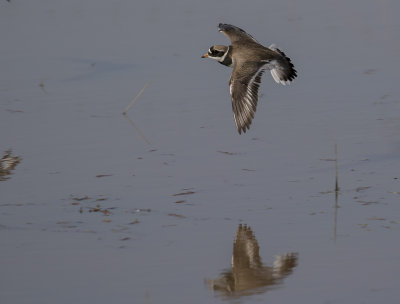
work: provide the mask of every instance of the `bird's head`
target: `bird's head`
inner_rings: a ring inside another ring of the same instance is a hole
[[[200,58],[210,58],[215,60],[219,62],[223,62],[229,50],[228,46],[220,45],[215,45],[211,46],[207,53],[206,53]]]

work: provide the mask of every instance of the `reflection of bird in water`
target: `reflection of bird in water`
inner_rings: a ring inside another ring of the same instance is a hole
[[[208,282],[214,290],[216,290],[227,296],[235,296],[248,295],[266,292],[268,288],[282,283],[283,279],[290,274],[297,265],[298,253],[287,253],[276,257],[272,267],[263,265],[259,252],[259,245],[250,227],[249,226],[240,224],[237,231],[233,247],[232,268],[222,273],[220,277],[214,280],[208,280]]]
[[[3,181],[9,179],[9,174],[10,176],[12,172],[19,163],[21,159],[20,157],[16,156],[12,156],[12,152],[11,150],[7,150],[4,154],[0,160],[0,181]]]

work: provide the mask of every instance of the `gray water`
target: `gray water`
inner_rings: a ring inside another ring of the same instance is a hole
[[[400,215],[400,92],[398,72],[400,68],[400,2],[394,0],[378,1],[207,1],[93,1],[0,1],[0,245],[0,303],[397,303],[400,296]],[[258,109],[250,131],[243,135],[237,135],[232,116],[228,84],[231,69],[212,61],[199,58],[212,44],[229,44],[228,39],[216,30],[220,21],[240,26],[266,46],[274,43],[292,59],[299,76],[290,86],[278,86],[269,74],[263,77]],[[121,113],[146,83],[150,84],[124,117]],[[337,158],[339,192],[335,199],[335,158]]]

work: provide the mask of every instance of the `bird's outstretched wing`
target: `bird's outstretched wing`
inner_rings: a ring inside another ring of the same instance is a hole
[[[232,108],[235,122],[239,135],[249,129],[256,111],[258,100],[258,91],[262,76],[265,70],[266,66],[261,64],[252,63],[252,64],[247,63],[241,66],[235,66],[232,73],[229,84],[230,88],[230,93],[232,101]]]

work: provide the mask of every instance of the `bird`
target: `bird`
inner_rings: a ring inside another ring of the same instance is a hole
[[[254,38],[242,29],[233,25],[220,23],[217,30],[229,38],[231,45],[213,45],[209,49],[201,58],[208,58],[213,59],[223,65],[233,68],[229,83],[230,94],[232,102],[232,109],[235,123],[239,134],[245,133],[250,127],[256,111],[258,100],[258,90],[261,83],[261,79],[265,71],[269,70],[275,82],[285,85],[290,84],[297,76],[297,72],[290,58],[273,44],[267,48],[261,44]]]

